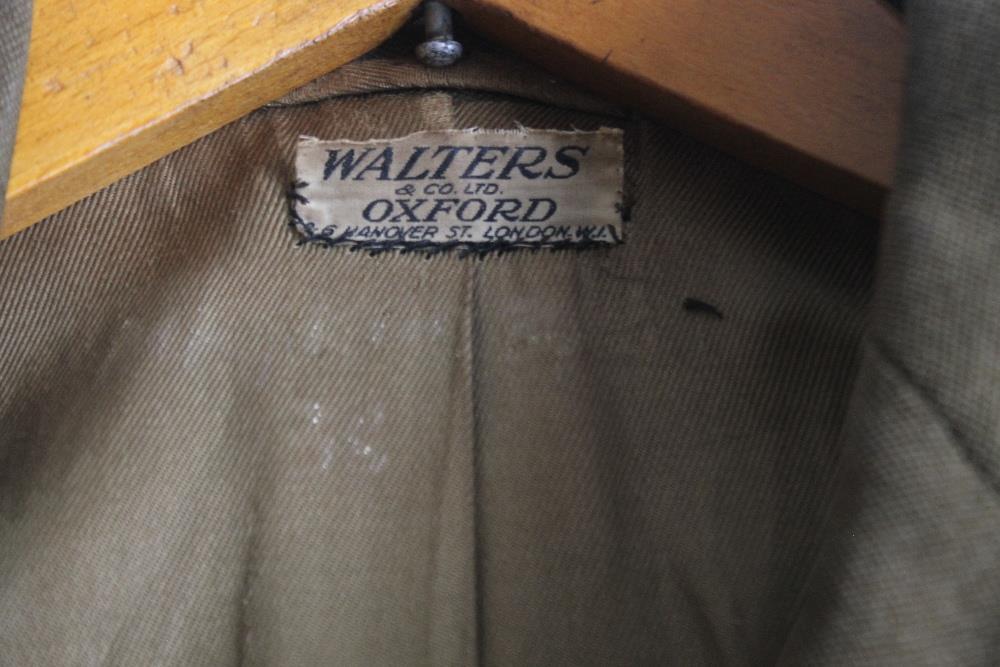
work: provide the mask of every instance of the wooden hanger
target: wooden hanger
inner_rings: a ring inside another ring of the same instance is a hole
[[[892,179],[902,84],[905,32],[898,18],[877,0],[715,0],[545,0],[450,0],[469,26],[557,74],[635,107],[729,152],[863,211],[876,213]],[[105,0],[97,4],[70,0],[35,0],[34,21],[22,108],[0,236],[9,235],[374,48],[403,25],[420,0],[212,0]]]

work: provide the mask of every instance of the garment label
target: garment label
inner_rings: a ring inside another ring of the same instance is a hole
[[[519,247],[587,247],[620,243],[623,239],[621,206],[623,170],[622,131],[606,128],[595,132],[536,130],[474,130],[420,132],[400,138],[360,142],[300,137],[296,160],[297,181],[293,193],[293,223],[305,242],[366,247],[375,250],[462,247],[485,250]]]

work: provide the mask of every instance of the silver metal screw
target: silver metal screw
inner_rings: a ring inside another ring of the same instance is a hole
[[[444,67],[453,64],[462,56],[463,50],[462,45],[453,39],[453,34],[451,10],[439,0],[430,0],[425,3],[424,18],[426,39],[416,47],[416,55],[424,64],[433,67]]]

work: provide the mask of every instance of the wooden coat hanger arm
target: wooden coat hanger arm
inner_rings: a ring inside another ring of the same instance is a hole
[[[28,68],[0,238],[6,237],[378,46],[404,24],[420,0],[282,0],[215,0],[206,3],[193,0],[109,0],[95,4],[70,0],[35,0]]]
[[[786,0],[782,2],[753,2],[565,0],[445,0],[459,12],[468,25],[561,76],[633,106],[730,153],[859,210],[876,216],[892,183],[901,107],[906,32],[898,14],[876,0]]]
[[[904,30],[897,17],[875,0],[754,2],[565,0],[449,0],[470,26],[563,76],[654,115],[732,153],[861,210],[875,213],[892,180],[903,68]],[[35,0],[34,23],[23,102],[0,239],[17,231],[376,47],[404,23],[420,0],[289,0],[279,3],[268,0],[158,0],[81,3],[76,0]]]

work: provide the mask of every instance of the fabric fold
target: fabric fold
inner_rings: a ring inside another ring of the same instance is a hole
[[[1000,501],[1000,230],[1000,6],[993,2],[913,0],[906,4],[911,46],[901,158],[881,242],[874,301],[866,334],[865,354],[845,428],[844,459],[840,475],[842,496],[834,511],[833,529],[803,616],[785,655],[790,664],[993,664],[1000,630]]]

